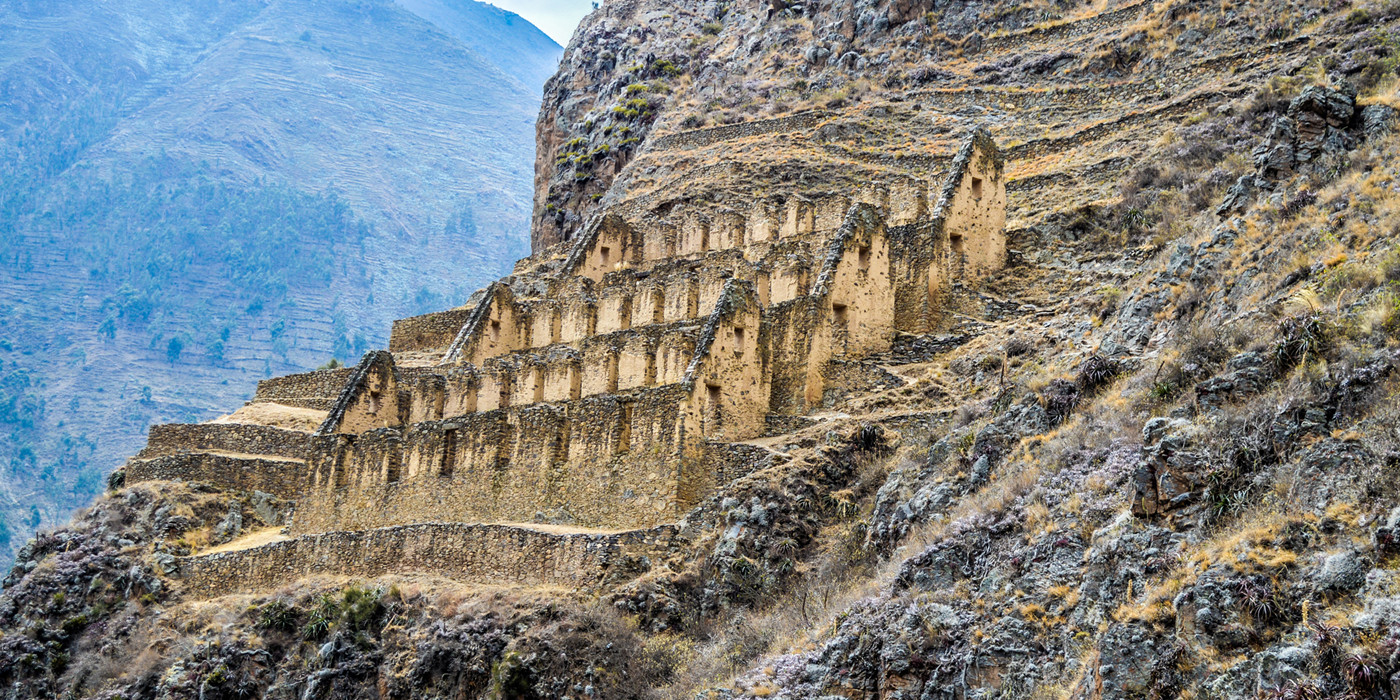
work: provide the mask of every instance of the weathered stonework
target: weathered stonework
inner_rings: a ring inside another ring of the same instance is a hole
[[[271,378],[259,382],[257,390],[252,402],[257,403],[273,403],[319,410],[327,410],[333,405],[345,383],[353,372],[352,368],[337,368]]]
[[[233,593],[275,589],[302,578],[323,575],[374,577],[394,573],[422,573],[492,584],[548,585],[587,590],[606,582],[615,569],[618,576],[634,576],[649,566],[648,558],[663,555],[678,545],[674,527],[613,534],[559,534],[511,526],[450,523],[427,523],[357,532],[336,532],[297,538],[252,549],[176,559],[171,572],[182,579],[187,594],[198,597],[211,597]]]
[[[308,472],[305,461],[298,459],[277,459],[261,457],[247,457],[205,453],[191,453],[130,460],[125,467],[126,480],[131,483],[160,480],[199,482],[215,484],[224,489],[245,492],[263,491],[285,500],[294,500],[304,496],[308,487]]]
[[[158,426],[128,473],[132,479],[185,478],[243,490],[264,490],[297,502],[288,542],[180,562],[189,584],[211,594],[260,587],[319,572],[358,575],[420,570],[480,581],[543,583],[587,588],[600,580],[616,553],[664,545],[640,530],[675,522],[722,484],[773,463],[775,452],[740,442],[762,436],[833,399],[827,392],[836,383],[877,384],[896,380],[864,359],[890,353],[898,333],[926,333],[943,325],[944,297],[952,287],[1004,265],[1006,184],[1001,156],[986,131],[977,131],[949,162],[937,189],[915,179],[893,181],[858,192],[773,194],[749,203],[632,202],[595,219],[564,249],[542,252],[475,296],[475,306],[399,321],[388,351],[369,352],[356,368],[264,381],[255,402],[321,407],[327,415],[314,434],[253,425]],[[621,535],[561,535],[498,525],[447,525],[442,523],[546,523],[564,529],[595,528],[628,531]],[[730,139],[728,130],[693,137]]]
[[[253,456],[266,455],[302,460],[307,454],[311,437],[306,433],[261,425],[204,423],[206,424],[171,424],[151,426],[147,446],[136,456],[140,460],[171,455],[204,452],[213,452]]]

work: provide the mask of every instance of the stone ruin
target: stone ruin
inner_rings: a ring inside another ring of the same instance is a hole
[[[938,327],[950,285],[998,270],[1005,262],[1006,179],[1001,155],[987,131],[977,130],[965,141],[932,197],[917,186],[848,196],[798,196],[686,214],[678,225],[619,208],[595,219],[566,247],[537,252],[463,308],[395,322],[388,351],[372,351],[353,369],[321,371],[263,381],[253,401],[326,412],[324,422],[312,433],[261,425],[225,423],[152,427],[148,447],[126,466],[126,481],[185,478],[230,490],[262,491],[296,503],[283,542],[179,559],[171,566],[195,592],[211,595],[268,586],[316,573],[354,575],[417,570],[477,581],[594,586],[615,563],[681,546],[674,523],[723,484],[772,462],[772,451],[745,442],[768,435],[770,426],[820,407],[838,363],[888,352],[896,333],[927,333]]]

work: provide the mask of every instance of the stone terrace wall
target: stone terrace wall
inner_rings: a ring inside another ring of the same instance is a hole
[[[282,376],[260,381],[255,395],[252,401],[256,403],[271,402],[322,410],[328,409],[340,393],[345,383],[353,372],[353,368],[337,368]]]
[[[137,459],[149,459],[163,456],[196,452],[215,451],[253,455],[270,455],[304,460],[308,451],[310,435],[306,433],[267,426],[244,424],[207,424],[168,424],[151,426],[147,446],[137,455]]]
[[[473,310],[469,308],[461,308],[397,320],[393,323],[389,346],[390,352],[406,352],[445,349],[451,344],[467,321]]]
[[[679,132],[659,137],[651,142],[651,150],[661,151],[698,148],[733,139],[808,129],[831,117],[834,113],[823,111],[811,111],[788,116],[730,125]]]
[[[752,473],[772,466],[775,453],[768,448],[742,443],[709,442],[705,446],[708,452],[705,456],[713,464],[714,479],[717,484],[722,485]]]
[[[1003,51],[1023,48],[1031,45],[1042,46],[1061,39],[1071,39],[1087,35],[1100,33],[1126,24],[1142,15],[1153,3],[1149,0],[1144,0],[1076,21],[1057,23],[1000,36],[987,37],[983,50]]]
[[[665,554],[680,545],[674,526],[612,534],[558,534],[511,526],[431,523],[356,532],[337,532],[303,537],[246,550],[177,559],[175,568],[189,595],[200,598],[273,589],[305,577],[323,575],[367,577],[418,572],[483,584],[549,585],[588,590],[604,582],[612,566]]]
[[[318,449],[307,494],[300,500],[294,528],[297,533],[355,530],[443,519],[492,522],[531,522],[541,513],[557,521],[604,527],[643,527],[671,521],[693,504],[679,495],[681,441],[685,438],[683,405],[689,395],[684,386],[670,385],[635,392],[626,396],[602,395],[577,401],[510,408],[361,434],[353,440],[325,438]]]
[[[257,458],[242,458],[213,454],[184,454],[166,456],[145,460],[132,460],[126,466],[126,483],[161,480],[209,483],[226,491],[262,491],[286,500],[295,500],[303,497],[309,485],[309,474],[305,462],[298,460],[273,460]]]

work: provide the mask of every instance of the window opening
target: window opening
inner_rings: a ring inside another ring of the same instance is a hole
[[[457,455],[457,429],[449,429],[445,431],[443,452],[439,472],[439,476],[447,478],[452,477],[455,470]]]
[[[622,408],[617,443],[615,453],[625,453],[630,451],[630,447],[632,428],[633,410],[631,405],[624,405]]]
[[[398,482],[400,478],[401,464],[401,454],[399,450],[395,449],[389,452],[387,464],[385,481],[390,484]]]
[[[983,195],[983,182],[981,178],[974,177],[971,181],[971,186],[972,196],[976,199],[981,199]]]
[[[846,305],[840,304],[833,304],[832,310],[833,314],[833,320],[835,324],[839,329],[845,331],[848,327],[848,315]]]

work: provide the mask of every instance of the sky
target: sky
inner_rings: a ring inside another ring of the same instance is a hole
[[[518,14],[539,28],[561,45],[566,45],[578,23],[592,8],[592,0],[484,0],[498,7]]]

